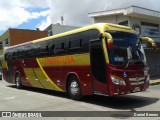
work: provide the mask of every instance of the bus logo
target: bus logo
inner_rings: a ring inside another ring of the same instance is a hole
[[[126,72],[124,72],[123,75],[123,77],[127,78],[128,76]]]

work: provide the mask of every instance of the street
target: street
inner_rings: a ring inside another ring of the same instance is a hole
[[[150,86],[150,87],[147,91],[143,92],[135,93],[127,95],[117,96],[113,97],[101,96],[89,96],[85,97],[83,101],[76,101],[69,99],[67,95],[64,93],[34,88],[30,88],[26,87],[20,90],[15,88],[15,86],[6,82],[2,80],[1,82],[0,80],[0,111],[159,111],[160,109],[160,85]],[[118,116],[111,116],[110,119],[117,119]],[[129,116],[125,119],[133,119],[135,118]],[[155,117],[151,119],[153,119],[160,120],[160,118],[156,117]],[[97,119],[96,116],[95,119]],[[67,119],[69,118],[64,118]]]

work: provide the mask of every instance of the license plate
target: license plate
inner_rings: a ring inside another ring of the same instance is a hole
[[[140,88],[139,87],[135,87],[134,91],[136,92],[140,91]]]

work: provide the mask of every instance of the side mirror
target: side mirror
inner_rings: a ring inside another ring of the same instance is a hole
[[[154,50],[157,49],[157,46],[154,40],[148,37],[143,37],[139,38],[139,39],[136,44],[136,46],[138,46],[140,42],[149,42],[152,46],[152,47]]]

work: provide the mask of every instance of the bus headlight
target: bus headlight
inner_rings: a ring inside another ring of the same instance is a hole
[[[119,78],[115,76],[112,76],[111,74],[111,79],[114,84],[117,85],[124,85],[125,87],[126,84],[124,80]]]

